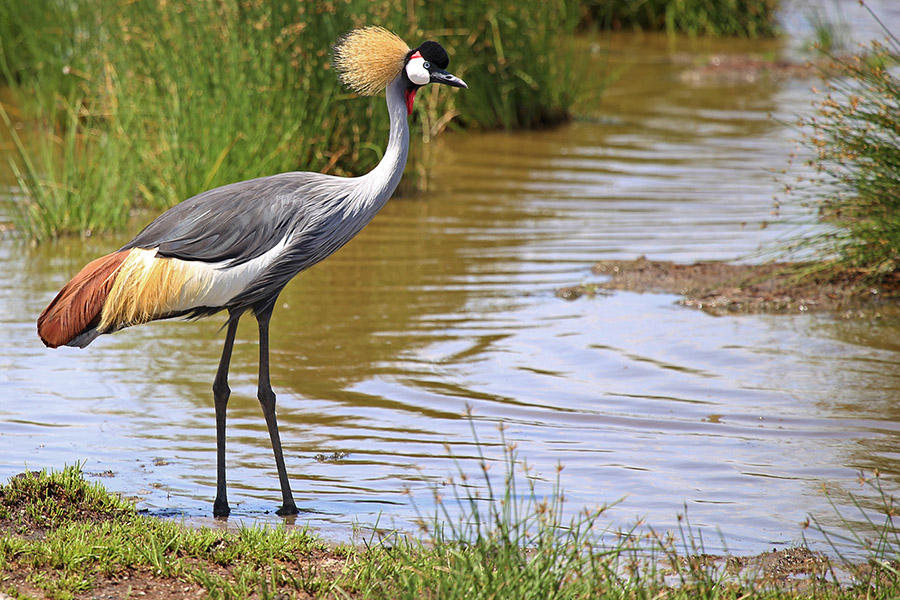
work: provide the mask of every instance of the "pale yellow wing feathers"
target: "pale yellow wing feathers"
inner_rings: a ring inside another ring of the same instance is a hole
[[[200,295],[208,283],[202,273],[195,273],[188,262],[176,259],[156,257],[156,250],[132,249],[116,274],[116,279],[104,305],[99,326],[100,331],[113,330],[146,322],[183,309],[190,304],[189,300]]]

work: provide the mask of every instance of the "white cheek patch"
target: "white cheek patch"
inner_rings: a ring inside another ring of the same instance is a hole
[[[408,62],[406,66],[406,72],[408,77],[411,82],[417,85],[424,85],[430,82],[430,74],[424,66],[425,62],[424,58],[420,55],[414,55]]]

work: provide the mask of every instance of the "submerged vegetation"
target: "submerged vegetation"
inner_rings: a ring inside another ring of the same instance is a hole
[[[155,598],[332,598],[411,599],[536,598],[547,599],[660,598],[681,599],[744,598],[890,598],[900,593],[898,569],[900,542],[891,522],[895,502],[881,490],[876,477],[870,484],[883,501],[876,511],[857,503],[864,522],[855,524],[838,514],[849,532],[826,535],[835,545],[832,560],[803,546],[753,557],[712,556],[704,553],[702,535],[684,516],[677,532],[658,535],[645,527],[615,532],[602,528],[603,507],[586,511],[567,522],[561,517],[564,498],[558,484],[547,499],[537,496],[535,478],[507,447],[502,488],[495,489],[488,473],[491,462],[480,458],[481,478],[469,478],[461,469],[448,500],[438,498],[439,515],[420,521],[427,540],[421,541],[396,533],[373,537],[362,547],[324,544],[302,528],[279,527],[195,528],[139,514],[130,504],[85,481],[77,465],[58,472],[22,473],[0,488],[0,596],[66,598],[151,596]],[[443,506],[455,501],[461,510],[455,519]],[[855,552],[855,559],[843,559],[841,551]],[[527,490],[518,480],[525,474]]]
[[[433,89],[418,101],[413,130],[430,139],[454,121],[469,128],[508,128],[537,127],[566,120],[584,78],[569,45],[580,19],[575,0],[540,3],[420,3],[343,1],[339,2],[287,3],[276,0],[145,1],[95,5],[54,0],[0,4],[0,76],[12,89],[14,102],[1,113],[13,142],[15,173],[19,183],[18,224],[24,234],[37,239],[123,228],[134,207],[158,210],[216,185],[283,171],[308,170],[345,174],[364,173],[378,161],[388,126],[382,98],[354,99],[340,87],[329,66],[329,49],[339,35],[362,24],[378,24],[395,31],[411,43],[433,37],[440,38],[451,54],[455,72],[468,81],[473,92],[460,99]]]
[[[854,273],[860,285],[869,285],[896,278],[900,270],[900,118],[900,40],[886,30],[887,42],[872,42],[866,52],[846,57],[833,57],[828,82],[810,117],[801,119],[802,143],[811,155],[806,164],[813,172],[787,188],[788,198],[814,208],[825,221],[835,227],[826,233],[800,240],[794,249],[810,250],[829,259],[814,267],[818,277],[824,270],[842,278]]]

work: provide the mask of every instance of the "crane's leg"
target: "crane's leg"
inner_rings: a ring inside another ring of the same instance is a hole
[[[231,512],[227,502],[225,453],[226,407],[231,391],[228,385],[228,374],[239,317],[229,313],[229,319],[224,347],[213,386],[214,401],[216,417],[217,459],[217,492],[213,508],[214,516],[226,516]]]
[[[254,311],[259,325],[259,338],[260,346],[258,396],[265,418],[273,449],[283,498],[283,506],[276,512],[280,515],[293,515],[299,512],[296,506],[292,495],[285,465],[275,411],[276,397],[270,385],[269,366],[269,325],[274,303],[259,311]]]

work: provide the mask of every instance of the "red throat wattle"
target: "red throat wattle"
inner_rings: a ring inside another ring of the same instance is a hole
[[[408,115],[412,115],[414,100],[418,88],[406,90],[405,95],[406,103],[407,105]],[[417,50],[410,58],[410,60],[417,58],[422,58],[421,53]]]
[[[405,93],[406,103],[407,105],[408,115],[411,115],[413,111],[413,106],[415,95],[418,89],[408,89]]]

